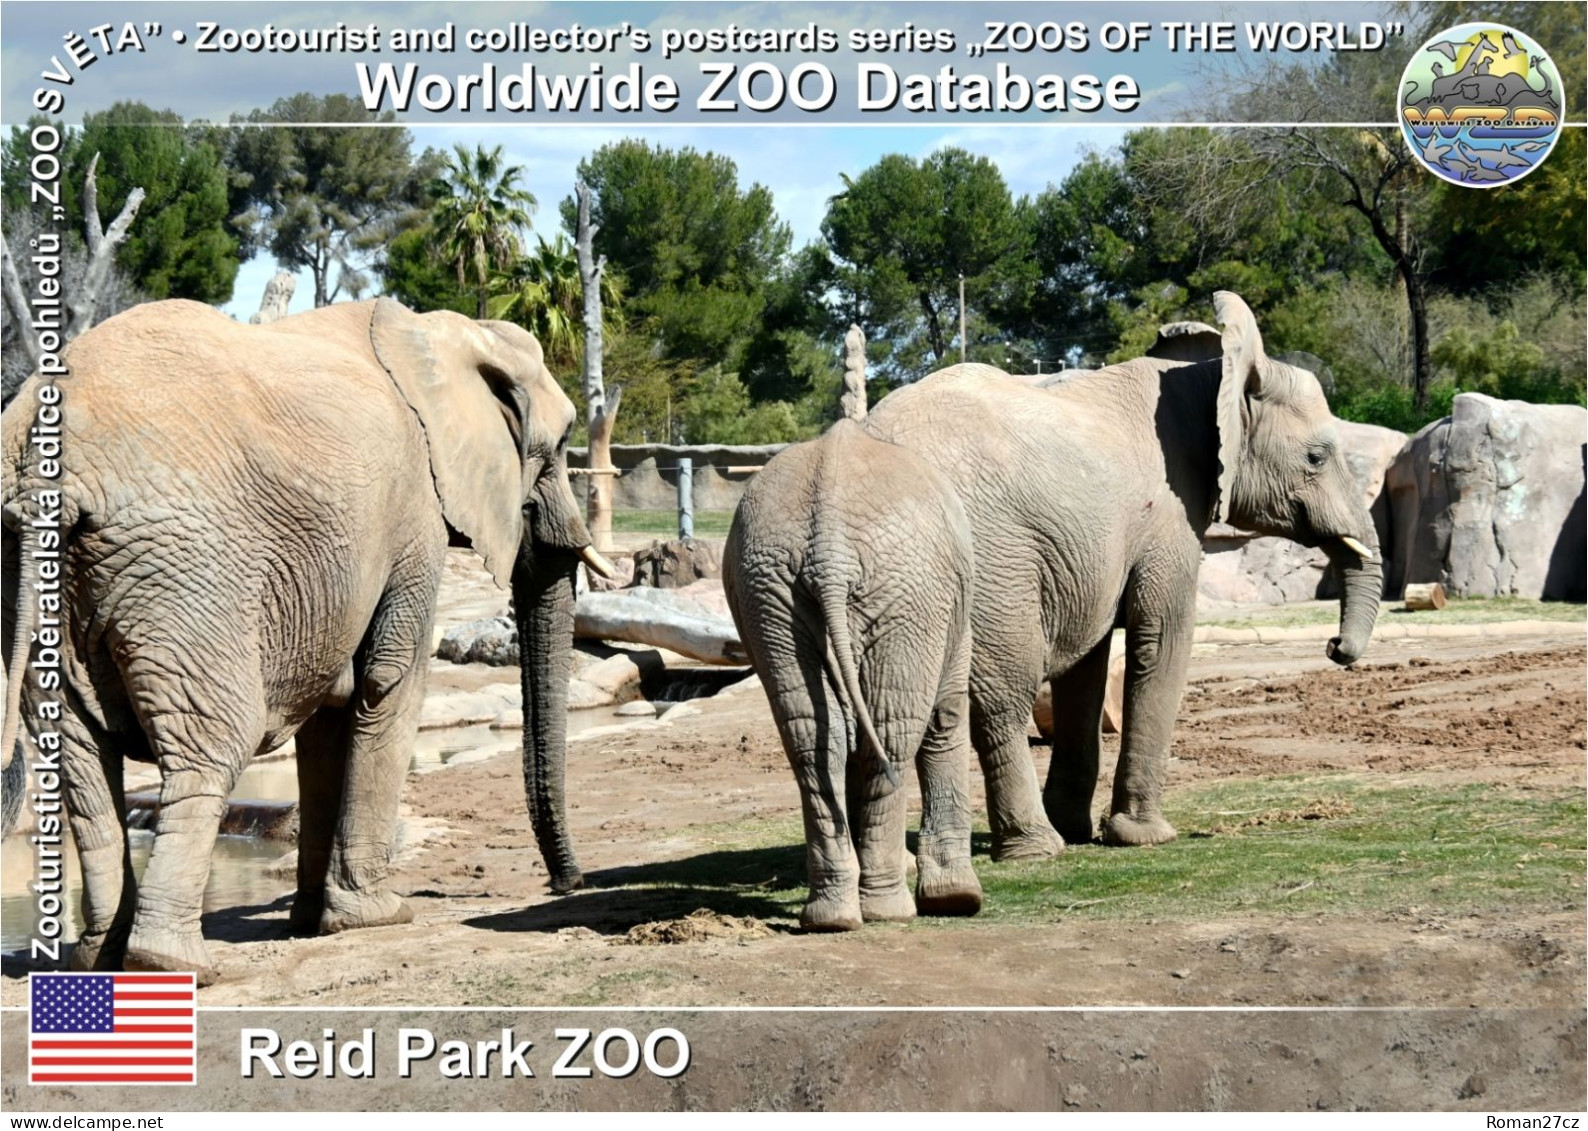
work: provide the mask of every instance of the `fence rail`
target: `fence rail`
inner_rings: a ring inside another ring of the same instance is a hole
[[[750,476],[760,471],[777,448],[710,446],[699,449],[700,459],[682,453],[690,449],[661,445],[633,448],[614,456],[627,457],[620,466],[597,468],[569,466],[569,476],[610,476],[617,480],[633,474],[645,482],[642,505],[620,506],[618,498],[613,498],[614,535],[625,533],[617,528],[616,515],[644,513],[662,514],[665,504],[658,496],[672,477],[672,499],[678,539],[691,539],[696,535],[697,473],[716,473],[708,478],[704,511],[713,517],[709,526],[720,526],[720,512],[733,509],[742,483],[737,480],[725,482],[723,476]],[[714,460],[731,455],[760,457],[764,462],[720,463]],[[587,450],[575,449],[569,454],[576,459],[588,459]],[[597,548],[605,551],[616,550],[615,542]],[[668,456],[668,462],[658,462],[656,455]],[[725,487],[732,498],[724,498]],[[634,456],[644,454],[636,463]]]

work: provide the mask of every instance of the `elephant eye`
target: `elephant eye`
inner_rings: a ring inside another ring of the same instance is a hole
[[[1327,449],[1321,448],[1313,448],[1308,450],[1306,457],[1308,463],[1311,468],[1316,469],[1321,468],[1327,460],[1328,454]]]

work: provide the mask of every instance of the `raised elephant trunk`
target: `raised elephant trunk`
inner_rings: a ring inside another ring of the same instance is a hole
[[[1342,581],[1340,631],[1327,645],[1328,656],[1341,666],[1353,663],[1365,653],[1377,615],[1382,591],[1382,560],[1369,522],[1365,542],[1354,548],[1338,537],[1325,540],[1322,546]],[[1361,548],[1371,550],[1371,557],[1364,557],[1360,552]]]
[[[583,879],[567,828],[565,780],[567,700],[572,641],[576,567],[580,557],[576,551],[532,544],[527,539],[513,567],[512,587],[519,642],[523,714],[523,761],[527,804],[537,842],[548,869],[551,891],[561,894],[582,887]]]

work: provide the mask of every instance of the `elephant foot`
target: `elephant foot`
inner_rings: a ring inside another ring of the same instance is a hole
[[[568,873],[553,875],[549,881],[549,888],[552,893],[558,895],[565,895],[584,887],[584,878],[581,872],[576,870]]]
[[[74,971],[116,970],[122,969],[125,959],[129,928],[125,927],[118,930],[85,933],[74,945],[68,959],[67,969]]]
[[[809,932],[833,932],[859,930],[863,922],[860,902],[857,896],[846,899],[814,896],[804,905],[800,920],[802,930]]]
[[[1032,831],[995,836],[992,854],[993,860],[1000,862],[1049,858],[1059,855],[1065,847],[1065,840],[1051,828],[1046,826]]]
[[[860,897],[861,913],[864,921],[907,921],[915,918],[917,914],[916,902],[902,881],[898,885],[873,892],[862,891]]]
[[[1162,816],[1154,815],[1138,818],[1125,813],[1115,813],[1104,822],[1103,843],[1114,846],[1144,846],[1169,842],[1176,838],[1177,832]]]
[[[925,856],[917,856],[916,910],[923,915],[950,916],[967,916],[976,914],[981,909],[983,898],[981,886],[968,858],[945,866]]]
[[[319,933],[331,934],[354,929],[407,923],[413,920],[413,911],[406,901],[394,893],[387,891],[356,893],[327,888],[325,895],[325,905],[319,920]]]
[[[289,914],[289,932],[296,937],[309,937],[319,933],[321,920],[325,907],[325,893],[323,889],[307,891],[301,889],[295,894]]]
[[[123,959],[122,968],[129,971],[168,972],[193,972],[198,986],[210,986],[218,980],[220,974],[211,961],[201,936],[196,932],[147,931],[134,928]]]
[[[1088,844],[1096,839],[1096,824],[1089,809],[1084,813],[1061,816],[1053,821],[1053,826],[1067,845]]]

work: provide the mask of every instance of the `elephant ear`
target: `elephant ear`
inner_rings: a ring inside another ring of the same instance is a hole
[[[512,369],[492,359],[494,343],[464,316],[441,313],[419,316],[393,300],[380,298],[375,305],[369,330],[375,354],[419,419],[425,435],[434,483],[446,521],[469,541],[499,585],[507,588],[521,539],[524,498],[522,449],[524,393],[508,376]]]
[[[1250,419],[1249,398],[1260,390],[1267,361],[1255,319],[1246,303],[1235,293],[1220,291],[1213,296],[1216,316],[1222,328],[1222,375],[1217,398],[1216,418],[1219,441],[1218,455],[1220,464],[1214,518],[1220,522],[1229,522],[1236,471],[1245,451]]]

